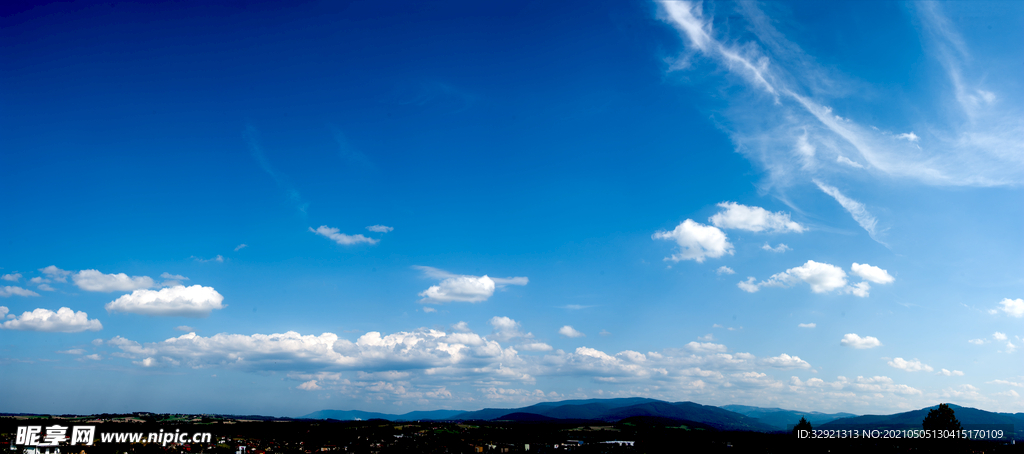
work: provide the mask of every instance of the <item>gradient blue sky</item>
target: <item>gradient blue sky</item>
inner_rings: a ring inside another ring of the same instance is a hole
[[[296,416],[327,407],[401,413],[418,409],[508,407],[569,398],[640,396],[715,405],[738,404],[859,413],[891,412],[947,402],[1004,412],[1024,406],[1024,191],[1023,3],[1019,2],[862,2],[677,3],[589,2],[288,2],[60,3],[6,7],[0,20],[0,190],[6,195],[0,223],[0,411],[66,413],[135,411],[245,413]]]

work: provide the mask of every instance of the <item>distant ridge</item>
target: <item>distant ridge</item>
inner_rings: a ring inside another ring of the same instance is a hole
[[[838,428],[843,428],[859,430],[866,429],[921,429],[923,420],[931,409],[936,409],[938,405],[930,407],[891,415],[869,415],[838,419],[815,427],[823,429]],[[1002,413],[992,412],[951,404],[947,404],[953,411],[958,421],[966,428],[971,425],[1012,425],[1015,433],[1013,438],[1024,439],[1024,413]]]
[[[804,418],[814,426],[827,423],[838,419],[858,416],[850,413],[838,413],[830,414],[818,412],[803,412],[778,408],[766,408],[738,405],[727,405],[720,408],[738,413],[754,418],[763,423],[771,426],[779,430],[788,430],[791,426],[795,426],[801,418]]]
[[[353,410],[322,410],[300,417],[302,419],[314,419],[355,420],[383,419],[390,421],[442,420],[456,419],[452,417],[466,412],[462,410],[444,410],[422,411],[414,411],[399,415]]]

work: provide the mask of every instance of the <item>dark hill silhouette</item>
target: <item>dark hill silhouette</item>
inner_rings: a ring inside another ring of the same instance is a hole
[[[559,419],[541,415],[532,413],[520,412],[514,412],[494,419],[500,421],[534,422],[546,422],[559,421]]]
[[[843,428],[859,430],[866,429],[921,429],[923,420],[930,410],[938,408],[938,404],[928,408],[890,415],[868,415],[839,419],[814,427],[822,429],[830,429]],[[1013,425],[1017,439],[1024,438],[1024,413],[1002,413],[990,412],[978,409],[949,404],[954,411],[955,416],[966,429],[973,425]]]
[[[798,423],[801,418],[805,418],[809,422],[815,427],[819,425],[843,418],[848,418],[858,416],[850,413],[838,413],[830,414],[818,412],[804,412],[774,408],[767,408],[737,405],[727,405],[720,408],[742,414],[756,419],[760,422],[771,426],[779,430],[787,430]]]

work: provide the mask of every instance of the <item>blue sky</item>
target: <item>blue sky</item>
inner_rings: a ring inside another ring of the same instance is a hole
[[[17,5],[0,17],[0,191],[7,195],[0,223],[0,370],[2,411],[64,413],[135,411],[299,415],[328,407],[401,413],[418,409],[508,407],[560,399],[637,396],[715,405],[742,404],[807,410],[884,413],[948,402],[998,411],[1018,410],[1024,402],[1024,234],[1024,129],[1020,72],[1024,10],[1020,2],[887,3],[883,2],[657,3],[636,1],[563,3],[133,3]]]

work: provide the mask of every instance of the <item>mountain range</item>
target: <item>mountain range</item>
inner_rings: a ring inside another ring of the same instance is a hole
[[[615,399],[595,399],[546,402],[519,408],[489,408],[473,411],[448,410],[416,411],[398,415],[359,411],[321,410],[301,417],[308,419],[356,420],[381,419],[392,421],[433,420],[472,420],[538,422],[574,422],[578,421],[617,422],[628,418],[645,417],[684,422],[725,431],[742,431],[775,432],[789,430],[803,417],[816,428],[885,429],[900,429],[921,428],[921,423],[929,411],[937,406],[891,415],[868,415],[860,416],[849,413],[804,412],[784,409],[736,405],[718,407],[688,402],[669,402],[646,398],[619,398]],[[950,404],[963,427],[982,425],[999,425],[1014,433],[1016,438],[1024,438],[1024,413],[998,413]]]

